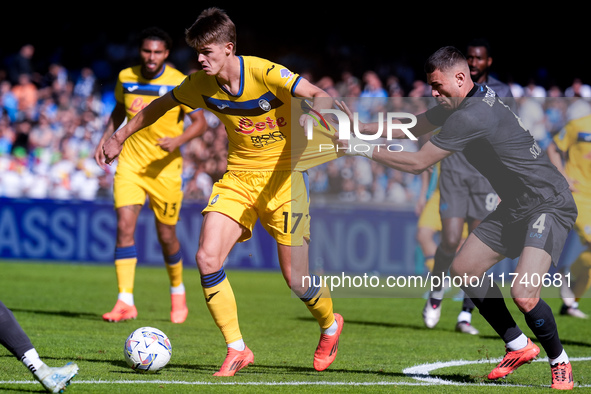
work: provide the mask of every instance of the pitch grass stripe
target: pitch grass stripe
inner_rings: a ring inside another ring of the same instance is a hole
[[[434,376],[429,375],[431,371],[443,368],[467,365],[472,364],[483,364],[487,363],[496,364],[500,362],[503,358],[495,358],[497,359],[483,360],[454,360],[446,362],[440,362],[424,364],[419,365],[404,369],[403,372],[406,376],[411,377],[424,383],[435,385],[455,385],[459,386],[478,385],[486,385],[520,387],[531,387],[533,386],[518,385],[490,382],[492,383],[466,383],[447,380]],[[591,357],[577,357],[573,358],[569,358],[571,362],[584,361],[590,361]],[[534,362],[548,362],[548,358],[539,358],[532,361]],[[591,385],[581,385],[575,387],[591,387]]]
[[[456,360],[445,362],[439,362],[415,366],[404,369],[403,372],[406,376],[418,380],[418,382],[390,381],[366,382],[295,381],[291,382],[221,382],[158,380],[150,380],[146,381],[138,380],[72,380],[72,385],[83,384],[170,384],[204,386],[228,385],[233,386],[345,386],[388,386],[392,385],[407,386],[421,386],[444,385],[469,386],[523,387],[535,387],[531,385],[525,385],[501,383],[470,383],[456,382],[443,379],[430,375],[431,371],[438,369],[449,367],[473,364],[494,363],[500,362],[502,358],[486,360]],[[0,381],[1,385],[16,384],[38,384],[36,380],[13,381]],[[584,361],[591,361],[591,357],[580,357],[576,358],[570,358],[571,362]],[[548,361],[546,357],[534,360],[534,362]],[[589,388],[591,385],[579,385],[575,387],[582,387]]]

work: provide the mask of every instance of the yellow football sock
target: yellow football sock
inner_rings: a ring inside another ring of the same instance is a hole
[[[322,330],[329,328],[334,323],[335,319],[333,311],[333,304],[329,289],[321,284],[319,276],[312,275],[311,278],[312,279],[311,284],[305,294],[300,298],[317,321]]]
[[[115,264],[119,293],[128,293],[132,294],[134,289],[135,269],[137,262],[137,255],[135,246],[129,246],[131,247],[116,248],[115,253]]]
[[[589,288],[591,285],[591,250],[584,250],[571,266],[570,270],[572,274],[571,283],[573,292],[577,300],[581,298]]]
[[[240,340],[242,337],[238,322],[237,306],[232,288],[227,278],[223,268],[221,270],[211,274],[202,275],[201,280],[203,291],[207,306],[216,324],[221,331],[227,344]]]
[[[431,272],[433,271],[434,263],[434,256],[430,256],[425,258],[425,265],[429,272]]]
[[[180,249],[177,253],[173,255],[165,257],[165,264],[166,268],[170,281],[170,287],[176,287],[180,286],[183,282],[183,264],[182,255]]]

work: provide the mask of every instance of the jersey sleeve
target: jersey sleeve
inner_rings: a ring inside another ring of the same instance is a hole
[[[177,101],[184,107],[189,108],[184,112],[188,113],[192,112],[192,111],[202,107],[198,99],[200,97],[196,93],[197,84],[196,79],[197,79],[196,72],[188,76],[177,86],[171,91],[174,98]]]
[[[262,69],[264,82],[270,90],[277,92],[284,90],[288,92],[291,96],[295,96],[294,91],[300,81],[301,77],[296,73],[291,72],[288,68],[275,63],[269,62],[266,68]]]

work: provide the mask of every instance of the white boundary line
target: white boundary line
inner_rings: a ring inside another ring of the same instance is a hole
[[[437,385],[475,386],[496,386],[519,387],[532,387],[529,385],[523,385],[503,383],[496,383],[492,382],[488,383],[484,382],[480,383],[467,383],[447,380],[435,376],[429,375],[431,371],[443,368],[474,364],[483,364],[488,363],[495,364],[501,361],[503,359],[501,358],[486,360],[454,360],[446,362],[441,362],[422,364],[404,369],[403,372],[406,376],[411,377],[419,381],[430,384]],[[570,358],[570,361],[576,362],[579,361],[590,361],[591,357],[577,357],[575,358]],[[537,362],[548,361],[548,358],[539,358],[532,361]],[[579,385],[576,387],[591,387],[591,383],[587,385]]]
[[[484,360],[454,360],[446,362],[438,362],[418,365],[404,369],[403,372],[407,377],[417,380],[416,382],[392,381],[364,382],[324,381],[298,381],[276,382],[258,382],[254,381],[246,382],[219,382],[197,381],[157,380],[73,380],[71,385],[86,384],[170,384],[194,386],[222,386],[226,385],[231,386],[344,386],[424,386],[441,385],[464,386],[484,386],[507,387],[535,387],[531,385],[525,385],[502,383],[466,383],[447,380],[435,376],[429,375],[431,371],[443,368],[473,364],[494,363],[500,362],[501,358],[496,359]],[[18,384],[39,384],[34,380],[9,380],[5,381],[0,381],[1,385]],[[581,361],[591,361],[591,357],[579,357],[569,359],[574,362]],[[547,357],[534,360],[534,362],[547,361]],[[590,388],[591,384],[575,386]]]

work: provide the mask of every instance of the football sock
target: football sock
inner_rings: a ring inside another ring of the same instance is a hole
[[[237,306],[232,288],[226,276],[227,275],[222,267],[219,271],[201,276],[201,283],[207,306],[216,324],[225,338],[226,344],[230,344],[234,342],[242,339],[238,321]]]
[[[548,360],[550,365],[552,365],[560,363],[564,363],[566,364],[570,362],[568,356],[564,350],[563,350],[561,354],[558,357],[554,358],[549,358]]]
[[[582,252],[571,266],[570,271],[572,275],[570,284],[576,300],[579,300],[586,291],[591,285],[591,250],[586,250]],[[567,280],[565,277],[563,280]]]
[[[429,272],[432,272],[434,267],[434,256],[426,256],[425,259],[425,263],[424,263],[426,267]]]
[[[528,338],[522,332],[522,334],[513,340],[510,341],[506,343],[506,347],[511,351],[516,351],[522,349],[526,347],[528,343]]]
[[[181,249],[176,253],[169,256],[165,256],[165,264],[167,272],[169,277],[170,283],[171,288],[176,288],[183,284],[183,263]]]
[[[475,306],[473,302],[470,297],[469,297],[464,293],[463,303],[462,310],[458,316],[458,322],[466,321],[465,322],[471,323],[472,312]]]
[[[22,360],[26,352],[34,348],[28,336],[23,330],[11,311],[0,301],[0,343],[16,357],[20,360]]]
[[[132,294],[134,289],[135,269],[137,262],[137,253],[135,245],[127,247],[116,247],[115,252],[115,263],[116,271],[119,293],[127,293]]]
[[[33,348],[24,353],[24,354],[21,359],[21,361],[30,371],[34,373],[44,364],[41,360],[36,350]]]
[[[243,351],[245,348],[245,344],[242,338],[238,340],[227,344],[227,347],[232,348],[239,351]]]
[[[124,302],[128,305],[133,306],[134,304],[134,297],[132,293],[130,293],[122,292],[118,294],[118,300],[120,300]]]
[[[469,287],[463,288],[467,295],[471,297],[475,305],[479,310],[480,313],[503,340],[506,344],[523,334],[521,330],[517,325],[507,307],[501,291],[495,282],[485,280],[481,287]]]
[[[555,358],[559,357],[563,350],[559,337],[554,317],[551,308],[541,299],[540,299],[533,309],[524,314],[526,322],[546,352],[549,359]]]
[[[317,321],[320,326],[321,330],[328,330],[335,322],[332,299],[328,288],[322,285],[320,278],[316,275],[311,275],[310,285],[305,293],[300,298]]]
[[[441,296],[439,299],[443,299],[443,293],[442,291],[445,285],[443,280],[449,269],[452,263],[455,256],[455,252],[450,254],[444,251],[440,245],[436,251],[434,258],[434,264],[432,272],[432,276],[440,278],[439,286],[434,286],[433,288],[434,292],[441,292]]]
[[[472,314],[469,312],[465,311],[461,311],[458,316],[457,321],[458,322],[464,322],[471,323]]]

